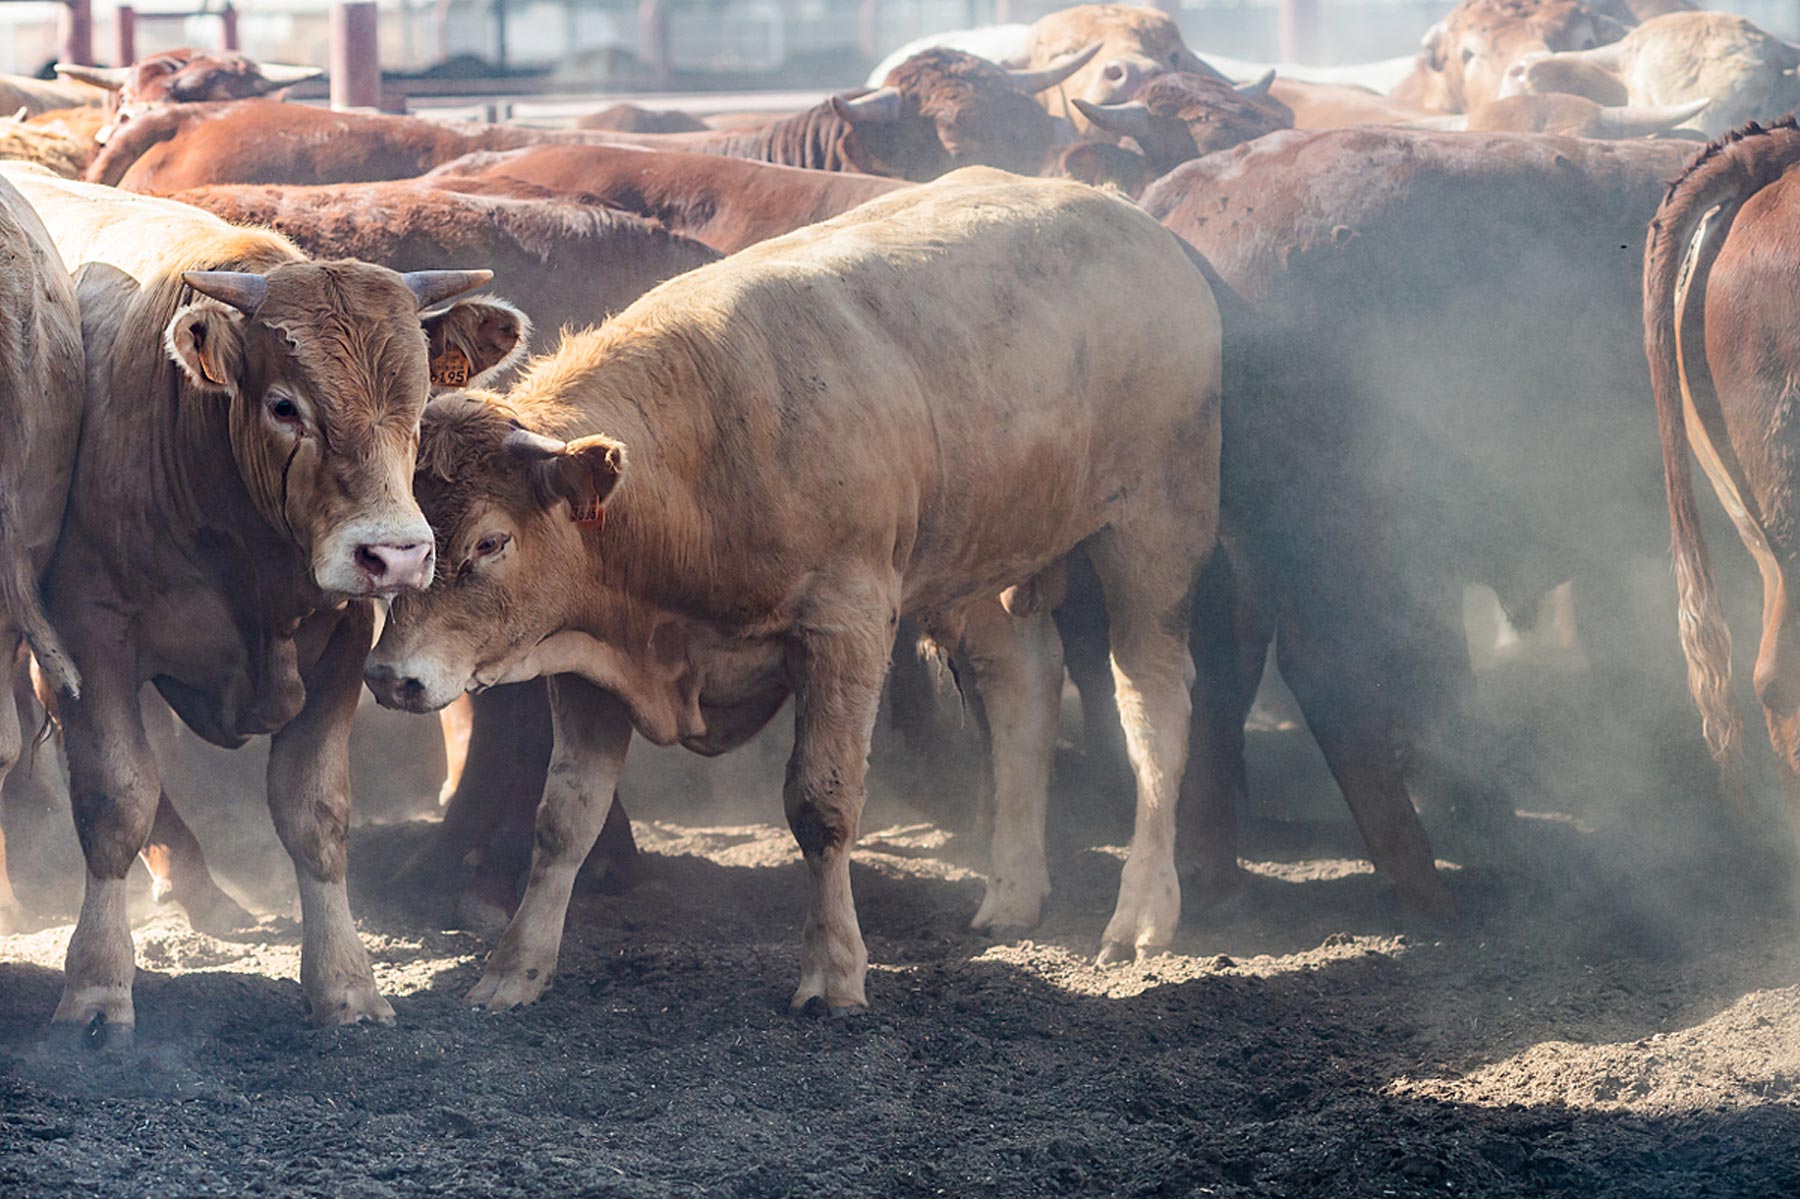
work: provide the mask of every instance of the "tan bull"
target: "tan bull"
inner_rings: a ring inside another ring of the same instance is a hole
[[[78,691],[79,677],[46,615],[38,588],[63,521],[81,417],[82,367],[81,330],[74,289],[49,233],[23,195],[4,180],[0,180],[0,295],[0,439],[0,669],[8,682],[0,691],[0,785],[21,757],[24,739],[11,686],[13,663],[22,638],[29,641],[51,683],[67,693]],[[6,870],[4,833],[0,830],[0,932],[24,925]]]
[[[858,831],[871,731],[898,618],[915,616],[942,646],[964,641],[992,730],[997,810],[992,868],[977,927],[1033,925],[1049,887],[1042,819],[1063,669],[1053,620],[1060,558],[1085,539],[1106,590],[1115,674],[1138,786],[1138,824],[1102,953],[1107,960],[1168,945],[1180,912],[1172,833],[1194,675],[1184,636],[1188,590],[1216,537],[1220,328],[1212,294],[1177,242],[1126,202],[1082,185],[966,169],[676,278],[534,367],[510,393],[443,396],[427,410],[416,486],[440,544],[439,585],[396,601],[366,676],[384,704],[425,712],[493,684],[551,675],[556,743],[526,896],[469,999],[499,1009],[535,1000],[552,979],[574,874],[602,827],[633,728],[652,741],[716,754],[744,742],[794,696],[796,732],[785,792],[786,813],[813,879],[794,1007],[862,1008],[867,959],[851,895],[847,860]],[[1070,301],[1130,294],[1138,304]]]
[[[1423,37],[1413,72],[1394,89],[1391,97],[1402,104],[1437,112],[1463,113],[1500,97],[1509,68],[1527,55],[1550,51],[1589,50],[1622,37],[1626,28],[1577,0],[1463,0],[1444,19],[1431,27]]]
[[[49,610],[83,679],[80,696],[60,702],[75,819],[88,867],[83,907],[70,944],[56,1022],[128,1036],[135,1024],[125,877],[150,832],[161,792],[137,697],[149,681],[197,734],[228,748],[269,733],[268,805],[295,865],[304,924],[300,981],[315,1022],[327,1024],[391,1018],[351,919],[345,888],[348,729],[374,621],[370,598],[425,584],[432,574],[431,533],[410,493],[419,422],[429,387],[428,327],[480,323],[474,301],[422,319],[418,311],[486,281],[485,271],[399,273],[357,261],[311,262],[274,233],[236,229],[198,210],[11,166],[0,168],[41,214],[65,262],[75,269],[86,367],[85,411],[68,514],[47,581]]]

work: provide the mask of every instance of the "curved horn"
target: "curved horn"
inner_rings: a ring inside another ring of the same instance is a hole
[[[323,69],[317,67],[259,61],[257,65],[258,73],[276,87],[286,87],[324,75]]]
[[[112,91],[121,90],[129,77],[130,67],[108,68],[58,62],[52,67],[58,76]]]
[[[267,279],[263,275],[245,272],[221,271],[187,271],[182,274],[183,282],[196,292],[226,304],[248,315],[254,316],[267,296]]]
[[[882,87],[861,97],[850,98],[834,94],[830,99],[833,111],[842,119],[851,124],[867,124],[888,123],[898,120],[902,112],[903,98],[899,90],[893,87]]]
[[[1260,98],[1268,95],[1276,76],[1276,69],[1269,69],[1258,79],[1251,82],[1234,85],[1234,90],[1247,97]]]
[[[1151,114],[1145,102],[1133,101],[1112,105],[1098,105],[1077,97],[1070,101],[1082,115],[1096,127],[1115,134],[1132,137],[1141,141],[1151,133]]]
[[[1033,69],[1009,69],[1008,73],[1016,87],[1030,95],[1056,86],[1063,82],[1085,66],[1097,55],[1103,46],[1103,42],[1096,41],[1080,50],[1063,55],[1044,67]]]
[[[1596,135],[1605,138],[1626,138],[1646,136],[1670,130],[1695,116],[1710,105],[1711,97],[1680,104],[1653,106],[1602,107],[1596,126]]]
[[[519,426],[509,433],[504,442],[504,448],[509,455],[523,462],[536,462],[560,456],[568,450],[566,443],[536,433]]]
[[[401,277],[416,298],[418,308],[422,310],[484,285],[493,279],[492,270],[433,270],[408,272]]]

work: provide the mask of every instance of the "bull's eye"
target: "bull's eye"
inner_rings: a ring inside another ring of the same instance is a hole
[[[1465,64],[1469,63],[1475,56],[1473,49],[1465,48],[1461,54],[1461,61]]]
[[[1170,54],[1169,59],[1171,68],[1179,69],[1182,64],[1182,58],[1181,51],[1177,50]]]
[[[284,396],[277,396],[270,399],[267,406],[270,414],[275,420],[284,424],[298,425],[301,419],[299,409],[293,400]]]
[[[510,535],[502,533],[491,533],[481,538],[473,547],[469,559],[471,563],[496,555],[510,542]]]
[[[1583,40],[1580,49],[1584,51],[1595,49],[1596,44],[1595,40],[1591,35]]]

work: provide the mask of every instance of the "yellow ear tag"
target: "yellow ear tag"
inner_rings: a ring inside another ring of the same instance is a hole
[[[448,346],[440,357],[432,363],[431,381],[434,386],[445,387],[459,387],[467,384],[470,374],[470,361],[460,347]]]

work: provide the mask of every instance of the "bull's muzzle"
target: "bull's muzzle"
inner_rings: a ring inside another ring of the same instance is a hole
[[[422,590],[429,584],[434,570],[434,547],[429,541],[359,544],[354,551],[355,567],[369,594],[389,595],[406,590]]]
[[[371,692],[382,707],[420,713],[429,710],[426,703],[426,689],[421,679],[402,675],[390,664],[371,661],[365,667],[364,678]]]

